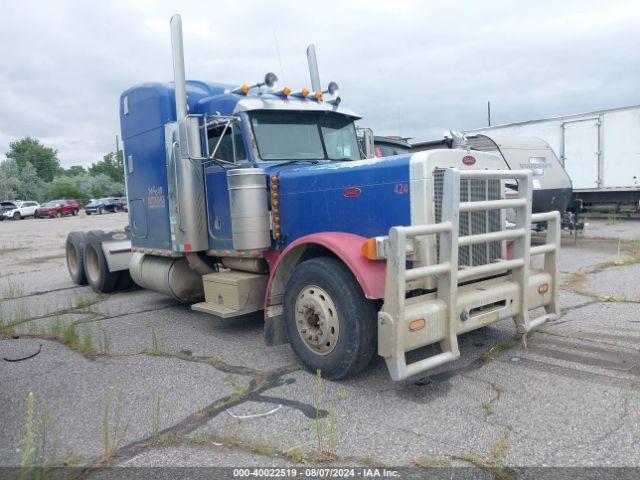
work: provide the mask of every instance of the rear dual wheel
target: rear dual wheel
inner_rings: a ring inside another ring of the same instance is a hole
[[[101,293],[107,293],[117,290],[123,290],[131,288],[134,284],[128,270],[110,272],[102,247],[102,243],[99,235],[103,233],[102,231],[86,232],[72,232],[67,236],[66,250],[67,266],[72,280],[79,285],[90,285],[94,291]]]
[[[344,379],[355,375],[364,369],[370,362],[377,348],[376,309],[374,302],[366,299],[359,284],[351,272],[342,262],[335,258],[321,257],[302,262],[294,270],[287,284],[284,299],[284,313],[287,336],[295,353],[307,369],[313,373],[320,369],[323,377],[332,380]]]
[[[66,256],[68,271],[74,283],[78,285],[84,285],[88,284],[85,272],[84,263],[84,252],[86,241],[86,233],[82,232],[72,232],[67,236],[66,247]]]

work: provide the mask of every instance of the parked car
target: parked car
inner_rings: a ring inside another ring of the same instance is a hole
[[[14,201],[1,201],[0,204],[0,221],[1,221],[5,219],[4,214],[4,212],[15,209],[16,207],[16,202]]]
[[[118,209],[118,204],[115,197],[108,197],[104,198],[93,200],[85,206],[85,212],[87,215],[96,214],[101,214],[107,212],[111,213],[115,213]]]
[[[78,201],[74,200],[52,200],[40,206],[37,210],[35,216],[37,218],[48,218],[61,217],[64,215],[77,215],[80,209],[80,205]]]
[[[127,197],[120,197],[115,199],[117,204],[117,210],[120,211],[124,212],[128,212],[128,202]]]
[[[19,220],[23,218],[31,216],[35,216],[35,212],[40,206],[37,202],[33,201],[17,201],[13,209],[9,208],[3,209],[2,216],[6,219],[10,219]]]

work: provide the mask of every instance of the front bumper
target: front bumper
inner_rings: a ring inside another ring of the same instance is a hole
[[[524,335],[548,320],[557,318],[556,302],[558,291],[558,256],[560,245],[560,214],[556,212],[531,215],[531,170],[496,171],[486,170],[464,171],[449,169],[445,174],[446,191],[441,223],[391,228],[386,248],[387,262],[384,305],[378,316],[378,352],[385,360],[393,380],[400,380],[423,372],[459,358],[458,335],[490,324],[513,316],[517,332]],[[519,179],[518,199],[460,202],[459,187],[461,179],[477,179],[482,178]],[[459,219],[462,212],[494,210],[512,208],[516,213],[515,229],[459,236]],[[491,242],[509,240],[514,242],[514,258],[497,260],[491,263],[460,268],[458,261],[459,246],[485,244]],[[427,235],[440,235],[439,263],[423,265],[410,252],[421,251],[419,245]],[[407,364],[406,352],[435,343],[440,343],[441,353]],[[535,247],[530,246],[532,221],[546,221],[548,225],[546,243]],[[530,271],[530,256],[544,255],[544,268],[540,271]],[[432,283],[433,277],[437,277],[437,287],[434,293],[410,296]],[[530,318],[529,311],[543,306],[546,313],[536,318]],[[407,248],[410,240],[416,244],[413,249]]]

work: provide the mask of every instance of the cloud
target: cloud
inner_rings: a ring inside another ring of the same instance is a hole
[[[322,82],[338,81],[345,106],[364,115],[361,124],[372,127],[378,134],[399,134],[424,139],[438,137],[443,130],[480,127],[485,124],[487,100],[491,100],[494,120],[501,123],[640,103],[637,91],[640,69],[635,53],[640,50],[640,5],[629,2],[436,2],[369,0],[323,2],[320,6],[301,2],[180,2],[188,77],[224,83],[244,83],[258,80],[268,71],[276,71],[282,82],[296,89],[309,84],[304,50],[308,43],[316,43]],[[3,7],[3,27],[0,31],[0,112],[0,152],[6,152],[9,142],[25,135],[35,136],[58,150],[63,165],[90,164],[112,149],[118,129],[118,97],[123,90],[142,81],[171,80],[169,21],[177,2],[135,1],[89,2],[77,0],[42,2],[8,0]]]

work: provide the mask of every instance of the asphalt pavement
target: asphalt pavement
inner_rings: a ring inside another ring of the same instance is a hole
[[[159,294],[138,289],[101,296],[72,283],[65,268],[64,241],[69,230],[120,229],[127,223],[126,214],[0,222],[0,248],[0,467],[43,462],[70,465],[153,466],[251,466],[349,465],[430,468],[463,464],[479,474],[503,478],[516,467],[588,467],[599,466],[640,467],[640,221],[592,220],[577,242],[565,232],[561,257],[561,318],[538,329],[524,349],[510,319],[460,337],[461,358],[418,378],[393,383],[380,357],[360,376],[343,382],[327,382],[301,369],[289,346],[264,346],[261,315],[224,320],[194,310]]]

